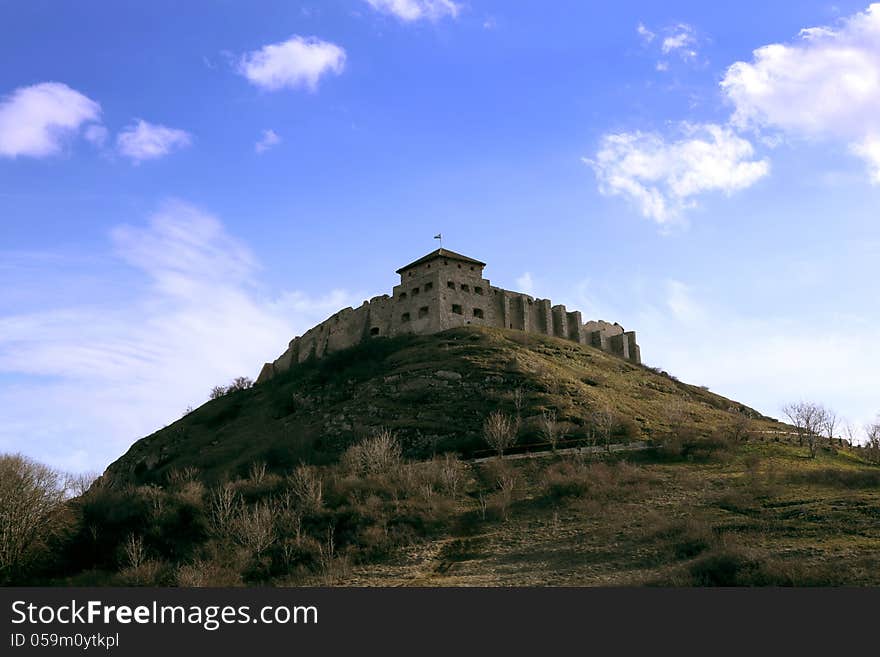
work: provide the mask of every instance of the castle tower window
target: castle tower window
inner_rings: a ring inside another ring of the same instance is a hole
[[[469,292],[470,290],[469,286],[466,284],[461,284],[460,288],[462,291]]]
[[[426,317],[429,313],[429,308],[428,306],[424,306],[419,309],[418,313],[418,317],[421,318]]]
[[[399,297],[399,300],[404,300],[407,298],[407,294],[406,292],[402,292]]]
[[[455,289],[455,285],[454,281],[448,281],[447,283],[447,287],[454,290]]]
[[[453,314],[463,315],[461,314],[463,314],[461,305],[455,304],[453,304],[451,308]]]
[[[406,312],[408,313],[403,313],[401,316],[401,321],[404,322],[409,322],[410,320],[410,313]]]
[[[483,295],[483,288],[478,286],[475,286],[474,289],[474,293],[479,295]]]
[[[483,319],[484,317],[484,313],[482,309],[478,308],[474,308],[473,311],[473,316],[477,318]]]
[[[425,283],[424,288],[424,289],[426,292],[432,289],[433,287],[432,281],[427,283]]]
[[[412,295],[414,296],[419,294],[419,287],[416,287],[412,289]]]
[[[379,327],[372,327],[370,330],[370,334],[371,336],[375,336],[379,335],[379,331],[380,331]]]
[[[470,271],[474,271],[474,267],[472,265],[470,268]]]
[[[460,270],[461,268],[461,264],[458,264],[457,266]]]

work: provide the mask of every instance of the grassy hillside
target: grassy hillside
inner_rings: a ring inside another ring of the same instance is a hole
[[[735,402],[646,367],[635,365],[596,349],[553,338],[500,329],[461,328],[434,335],[378,339],[318,361],[303,364],[269,382],[210,401],[169,426],[141,440],[107,470],[108,478],[116,484],[162,482],[170,470],[197,466],[207,482],[245,474],[253,461],[265,461],[271,471],[284,471],[301,462],[321,464],[334,461],[345,447],[383,427],[393,430],[410,458],[422,458],[452,450],[467,458],[486,448],[480,433],[484,418],[495,409],[515,414],[515,391],[522,392],[520,443],[525,446],[540,441],[536,421],[544,410],[555,410],[571,441],[583,440],[589,433],[593,411],[607,405],[617,417],[615,441],[651,439],[668,431],[675,422],[687,421],[699,432],[708,433],[748,416],[766,428],[779,428],[774,422]]]
[[[324,360],[303,364],[278,379],[216,399],[134,445],[86,494],[69,502],[42,562],[20,583],[197,586],[276,585],[777,585],[880,584],[880,467],[861,459],[865,453],[825,441],[813,459],[780,424],[730,400],[588,347],[519,332],[468,328],[427,336],[374,341]],[[487,457],[480,430],[487,414],[499,410],[519,419],[519,454]],[[544,411],[554,410],[567,439],[550,451],[539,430]],[[598,409],[612,412],[614,451],[592,444]]]

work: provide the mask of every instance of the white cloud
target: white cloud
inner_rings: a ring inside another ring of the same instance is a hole
[[[695,58],[697,54],[696,47],[697,40],[694,28],[688,24],[680,23],[669,29],[661,44],[661,51],[665,54],[676,53],[685,59],[691,59]]]
[[[651,43],[654,39],[656,35],[653,31],[649,30],[644,24],[638,23],[636,30],[637,33],[645,44]]]
[[[255,149],[256,153],[261,154],[277,145],[281,143],[282,139],[274,130],[270,129],[263,131],[260,139],[255,144]]]
[[[336,311],[361,299],[338,290],[317,298],[296,290],[269,296],[260,293],[256,280],[259,264],[249,248],[230,235],[217,218],[183,202],[169,202],[144,225],[119,226],[111,235],[117,258],[91,256],[94,277],[113,271],[105,288],[84,288],[64,306],[58,306],[54,283],[66,276],[54,258],[39,258],[39,267],[45,277],[44,308],[23,314],[0,316],[0,371],[6,380],[0,391],[0,451],[21,451],[60,468],[101,468],[122,453],[135,440],[178,418],[188,405],[201,405],[211,387],[241,375],[256,376],[263,362],[277,358],[291,338]],[[33,292],[32,267],[21,273]],[[125,295],[119,298],[119,279],[125,280]]]
[[[87,126],[83,134],[84,138],[95,146],[101,148],[105,143],[108,136],[108,131],[106,127],[100,124],[92,124]]]
[[[685,23],[678,23],[660,28],[656,33],[642,23],[638,23],[636,29],[643,47],[663,58],[656,61],[655,70],[666,73],[670,68],[670,58],[676,57],[691,65],[706,63],[699,61],[699,46],[701,39],[694,27]]]
[[[661,224],[673,222],[679,218],[683,210],[696,206],[696,197],[707,192],[720,191],[729,195],[750,186],[769,173],[769,161],[756,158],[752,144],[734,133],[730,128],[713,124],[685,124],[680,125],[681,135],[678,139],[669,140],[657,133],[630,132],[605,135],[594,158],[584,160],[595,172],[601,193],[608,195],[621,195],[636,203],[643,215]]]
[[[137,163],[145,160],[161,158],[173,151],[190,145],[192,140],[191,135],[185,131],[147,122],[139,119],[135,124],[129,126],[117,136],[117,148],[120,154]]]
[[[825,138],[841,140],[848,144],[851,151],[867,160],[874,181],[879,182],[876,171],[878,159],[876,145],[880,127],[880,3],[874,3],[862,12],[841,20],[837,25],[802,29],[798,40],[788,44],[775,43],[756,49],[750,62],[736,62],[728,68],[721,83],[721,89],[734,106],[733,122],[740,127],[777,130],[797,138]]]
[[[252,84],[270,91],[275,91],[284,88],[298,88],[303,87],[315,92],[322,76],[331,73],[339,75],[343,70],[346,60],[345,50],[338,45],[312,37],[306,38],[295,35],[286,41],[264,46],[260,49],[243,55],[238,63],[238,72],[247,78]]]
[[[393,15],[405,22],[412,22],[424,19],[434,21],[447,17],[456,18],[461,10],[461,4],[448,0],[365,0],[374,10],[384,13]]]
[[[868,165],[870,177],[871,181],[875,184],[880,184],[880,136],[876,135],[869,135],[861,140],[850,145],[850,150],[857,156],[863,159]]]
[[[680,281],[674,280],[669,280],[666,284],[666,303],[675,318],[680,321],[690,322],[702,319],[703,315],[703,310],[699,304],[695,301],[691,288],[686,284]]]
[[[20,87],[0,102],[0,156],[11,157],[23,156],[43,157],[55,154],[61,150],[66,139],[75,134],[84,123],[99,121],[101,114],[100,104],[66,85],[58,82],[45,82],[26,87]]]
[[[531,272],[525,272],[524,274],[516,279],[517,290],[534,297],[535,291],[535,284]]]

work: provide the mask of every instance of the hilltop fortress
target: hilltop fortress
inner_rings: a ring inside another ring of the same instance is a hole
[[[263,382],[301,362],[353,346],[365,340],[409,334],[429,334],[464,325],[478,325],[512,329],[558,337],[598,348],[635,363],[641,363],[640,351],[634,331],[624,331],[623,327],[600,320],[583,323],[580,311],[567,311],[564,305],[552,305],[549,299],[536,299],[526,294],[494,287],[483,276],[484,262],[441,248],[399,269],[400,283],[393,288],[393,294],[374,297],[357,308],[345,308],[290,342],[286,351],[272,363],[265,363],[256,382]]]

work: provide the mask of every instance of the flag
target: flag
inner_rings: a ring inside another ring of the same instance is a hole
[[[442,234],[438,233],[438,234],[434,236],[434,239],[442,240]]]

